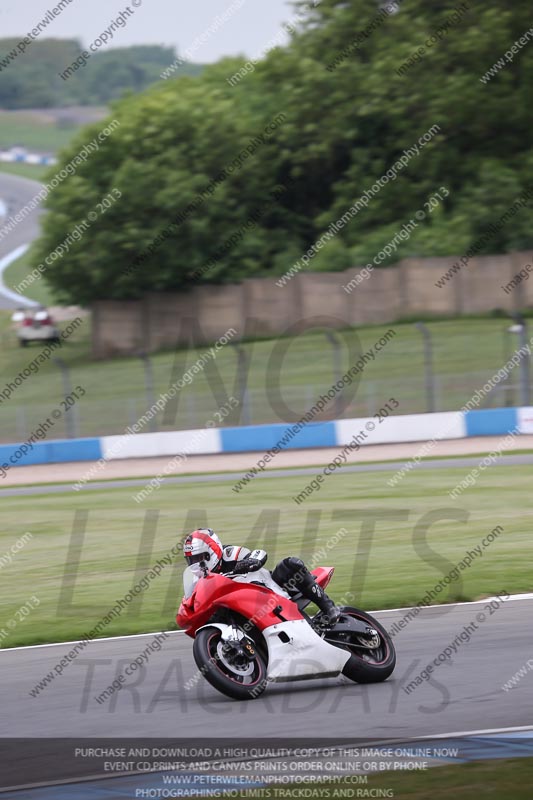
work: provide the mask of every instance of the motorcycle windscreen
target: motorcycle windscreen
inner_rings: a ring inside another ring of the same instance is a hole
[[[184,570],[183,577],[184,595],[184,599],[188,599],[192,595],[197,584],[201,577],[192,567],[188,567]]]

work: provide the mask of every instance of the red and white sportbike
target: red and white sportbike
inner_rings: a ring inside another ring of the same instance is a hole
[[[356,608],[344,606],[339,621],[330,629],[320,625],[320,613],[311,619],[304,611],[309,602],[300,595],[290,596],[274,582],[269,571],[265,568],[243,575],[209,573],[202,577],[188,566],[184,573],[184,596],[176,618],[179,625],[194,639],[193,654],[200,672],[212,686],[227,696],[240,700],[253,699],[262,694],[269,682],[293,681],[337,676],[341,673],[355,682],[370,683],[384,681],[394,670],[396,657],[392,640],[384,628],[370,615]],[[317,567],[312,574],[323,589],[327,586],[335,569],[331,567]]]

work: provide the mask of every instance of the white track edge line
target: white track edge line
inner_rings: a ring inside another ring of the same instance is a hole
[[[6,299],[14,301],[18,303],[22,306],[38,307],[39,303],[13,291],[6,286],[3,280],[3,273],[9,266],[26,252],[29,248],[29,244],[23,244],[16,248],[16,249],[0,259],[0,295],[3,295]]]
[[[182,635],[186,632],[182,630],[176,631],[155,631],[146,633],[97,638],[90,641],[90,643],[125,640],[130,639],[143,638],[165,632],[169,635],[175,634]],[[82,640],[74,640],[15,647],[0,649],[0,655],[9,652],[44,648],[79,644]],[[424,606],[424,609],[437,608],[452,608],[486,603],[499,598],[496,597],[488,597],[481,600],[449,604],[439,604]],[[418,606],[410,606],[406,607],[372,610],[367,612],[371,614],[382,614],[403,611],[407,611]],[[522,594],[512,595],[503,602],[508,602],[522,600],[533,600],[533,593],[524,593]]]
[[[459,736],[474,736],[496,734],[505,733],[533,731],[533,726],[518,726],[514,727],[500,728],[463,731],[446,733],[442,734],[437,734],[429,736],[419,736],[413,738],[420,739],[438,739],[449,738]]]

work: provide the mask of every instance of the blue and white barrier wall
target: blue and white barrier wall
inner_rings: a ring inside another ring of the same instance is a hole
[[[466,426],[466,434],[468,437],[479,436],[487,436],[510,433],[512,431],[516,431],[519,425],[520,413],[529,409],[505,408],[499,409],[481,410],[470,412],[466,412],[465,416]],[[529,432],[533,434],[533,426]]]
[[[339,420],[335,422],[337,437],[336,444],[343,445],[347,444],[357,437],[357,441],[361,446],[369,445],[426,441],[434,439],[458,439],[467,437],[465,416],[464,412],[445,412],[443,413],[392,416],[384,418],[373,417],[358,419]]]
[[[125,459],[160,456],[174,456],[180,453],[185,453],[189,455],[223,453],[221,434],[221,429],[213,428],[204,428],[193,430],[109,436],[101,438],[102,457],[108,460]]]
[[[26,443],[0,445],[0,470],[4,472],[14,467],[42,464],[82,461],[89,461],[98,460],[102,454],[101,440],[97,438],[89,438],[85,439],[57,440],[36,442],[31,446]]]
[[[481,436],[496,436],[510,433],[533,434],[533,407],[449,412],[430,414],[398,415],[385,418],[380,422],[377,417],[338,420],[319,423],[310,423],[299,429],[290,423],[285,423],[227,428],[205,428],[193,430],[109,436],[94,438],[37,442],[31,446],[23,444],[0,445],[0,469],[41,464],[82,461],[111,460],[165,456],[251,452],[265,452],[275,449],[299,449],[344,446],[353,441],[355,436],[360,446],[371,445],[453,439]]]
[[[25,163],[35,165],[49,165],[56,164],[57,160],[54,156],[48,155],[42,155],[24,152],[20,152],[16,151],[0,151],[0,161],[10,163]]]

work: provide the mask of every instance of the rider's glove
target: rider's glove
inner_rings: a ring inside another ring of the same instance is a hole
[[[252,558],[247,558],[240,561],[235,564],[232,571],[236,574],[243,574],[259,570],[262,566],[262,561],[258,559]]]
[[[251,560],[256,560],[260,562],[260,568],[264,565],[267,560],[268,556],[265,550],[257,549],[252,551],[248,557]]]

